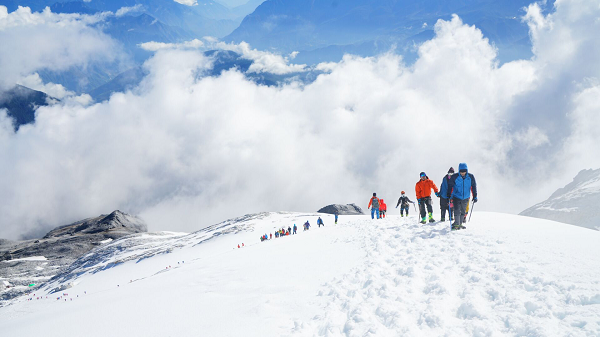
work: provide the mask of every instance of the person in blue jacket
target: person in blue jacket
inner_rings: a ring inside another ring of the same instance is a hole
[[[477,195],[477,187],[474,175],[468,172],[468,168],[466,163],[459,163],[459,173],[452,175],[448,182],[447,198],[453,197],[452,198],[454,209],[454,222],[451,229],[454,230],[463,229],[467,228],[463,225],[464,217],[466,214],[467,205],[469,204],[471,193],[473,194],[473,201],[475,204],[478,200]]]
[[[449,180],[455,172],[452,166],[448,171],[447,175],[444,176],[440,188],[440,199],[441,217],[440,221],[445,222],[445,216],[447,210],[449,214],[450,221],[452,220],[452,216],[451,211],[449,208],[449,198],[447,198],[448,190],[448,182]]]

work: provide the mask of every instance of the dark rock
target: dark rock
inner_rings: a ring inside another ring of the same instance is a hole
[[[56,228],[45,235],[43,239],[48,239],[54,237],[58,237],[70,235],[95,234],[103,232],[113,232],[124,231],[128,234],[148,231],[147,230],[146,224],[140,219],[117,210],[108,215],[102,215],[98,217],[86,219],[75,223]]]
[[[352,203],[352,204],[343,205],[341,204],[334,204],[326,206],[317,211],[320,213],[334,214],[343,215],[360,215],[364,214],[361,208],[356,205]]]
[[[23,125],[27,124],[34,123],[35,119],[35,112],[38,107],[48,105],[49,96],[42,92],[31,89],[20,85],[17,85],[9,90],[4,92],[0,92],[0,109],[6,109],[8,112],[8,116],[13,119],[13,125],[15,132]]]

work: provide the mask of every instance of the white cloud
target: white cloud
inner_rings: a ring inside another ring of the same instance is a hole
[[[102,15],[92,16],[73,14],[53,14],[47,7],[43,12],[33,13],[29,8],[19,7],[16,11],[8,13],[6,6],[0,6],[0,71],[0,91],[12,87],[17,81],[41,69],[46,69],[58,71],[65,70],[73,66],[84,66],[92,62],[102,62],[115,60],[119,57],[120,53],[116,43],[109,37],[88,25],[102,19]]]
[[[123,7],[118,10],[117,11],[115,14],[116,17],[119,17],[127,14],[129,13],[142,11],[143,7],[141,4],[136,4],[135,6],[127,7]]]
[[[142,43],[138,46],[143,49],[149,51],[156,51],[164,49],[197,49],[202,47],[205,45],[201,40],[195,39],[194,40],[186,41],[182,43],[169,43],[157,42],[153,41]]]
[[[293,52],[287,57],[278,54],[252,49],[248,43],[242,42],[239,44],[219,42],[218,40],[212,37],[204,37],[205,43],[197,39],[180,43],[165,43],[152,41],[140,44],[140,48],[150,51],[156,51],[166,49],[194,49],[203,48],[204,50],[215,49],[234,51],[242,56],[240,57],[254,61],[247,71],[250,73],[258,73],[267,72],[280,75],[306,71],[307,69],[306,64],[290,64],[290,60],[296,57],[299,52]]]
[[[521,143],[529,150],[536,148],[540,146],[545,145],[550,143],[548,136],[542,131],[538,128],[534,126],[529,126],[527,129],[520,131],[515,134],[515,140]]]
[[[600,164],[589,151],[600,142],[599,102],[600,54],[594,29],[600,9],[578,8],[578,2],[557,1],[557,11],[544,19],[534,35],[535,58],[498,65],[495,50],[476,28],[465,25],[457,18],[435,24],[436,38],[421,45],[417,62],[408,68],[399,56],[391,53],[371,58],[347,56],[340,62],[320,66],[328,71],[306,86],[293,83],[276,87],[257,85],[235,70],[223,72],[221,76],[197,79],[196,74],[211,65],[201,50],[186,48],[158,48],[156,55],[145,64],[150,74],[134,91],[113,95],[109,101],[86,107],[62,104],[39,109],[36,124],[22,127],[17,134],[0,117],[0,161],[13,164],[0,166],[0,233],[0,237],[14,237],[39,225],[54,226],[116,209],[142,214],[152,229],[194,230],[232,216],[259,211],[282,210],[312,211],[330,203],[356,202],[364,207],[373,191],[392,204],[402,189],[410,194],[422,170],[437,182],[450,166],[466,161],[480,183],[480,209],[517,212],[546,197],[579,169]],[[289,67],[287,60],[251,50],[247,45],[229,45],[262,62],[265,68]],[[570,49],[559,53],[560,61],[551,56],[564,43]],[[557,136],[556,123],[567,135]]]
[[[254,61],[247,72],[254,73],[268,72],[275,74],[287,74],[297,72],[301,72],[306,70],[306,65],[302,64],[289,64],[289,57],[284,57],[280,55],[252,49],[249,44],[242,42],[239,44],[230,44],[219,42],[214,45],[220,49],[233,51],[239,53],[245,58]],[[295,53],[291,55],[295,57]]]
[[[71,96],[75,95],[75,93],[66,89],[65,87],[60,84],[49,83],[45,84],[37,73],[35,73],[25,77],[18,81],[18,84],[22,85],[29,88],[43,92],[50,96],[55,98],[62,99],[67,96]]]
[[[176,2],[184,5],[191,6],[196,6],[198,4],[197,1],[198,0],[173,0]]]

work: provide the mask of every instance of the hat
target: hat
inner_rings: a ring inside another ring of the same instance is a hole
[[[401,194],[405,194],[405,191],[401,191]]]
[[[420,177],[426,177],[427,176],[425,172],[421,172],[420,175]]]
[[[375,191],[373,194],[374,198],[376,195]]]
[[[453,173],[451,174],[455,173],[454,169],[455,168],[451,167],[450,168],[448,171],[448,173]]]

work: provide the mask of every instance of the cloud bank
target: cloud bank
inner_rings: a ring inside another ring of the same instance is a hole
[[[600,59],[599,40],[600,8],[587,1],[556,1],[556,12],[544,17],[535,4],[529,7],[525,20],[530,24],[535,58],[498,65],[495,49],[477,28],[463,24],[458,17],[435,24],[436,36],[419,47],[419,59],[411,66],[405,65],[400,56],[393,53],[367,58],[346,55],[342,61],[320,66],[328,71],[309,84],[291,83],[276,87],[258,86],[233,69],[217,77],[197,77],[210,67],[211,61],[198,50],[187,48],[160,48],[145,65],[150,75],[135,90],[113,95],[109,101],[87,107],[68,104],[39,108],[35,125],[25,125],[15,134],[9,120],[0,116],[0,159],[9,164],[0,166],[1,236],[11,238],[116,209],[142,215],[152,230],[192,231],[239,214],[263,211],[313,211],[329,203],[355,202],[365,207],[372,192],[377,192],[392,207],[403,189],[412,196],[419,171],[425,171],[438,185],[448,168],[466,161],[479,182],[480,196],[479,210],[517,212],[543,199],[574,176],[581,168],[600,167],[600,157],[589,155],[600,142]]]
[[[47,8],[41,12],[32,13],[29,7],[19,7],[16,11],[8,13],[6,6],[0,6],[0,72],[0,92],[9,89],[23,78],[30,75],[39,70],[44,69],[59,71],[66,70],[74,66],[85,66],[92,62],[110,62],[119,58],[121,54],[119,47],[111,38],[91,26],[103,18],[102,15],[92,16],[76,14],[59,14],[53,13]]]

